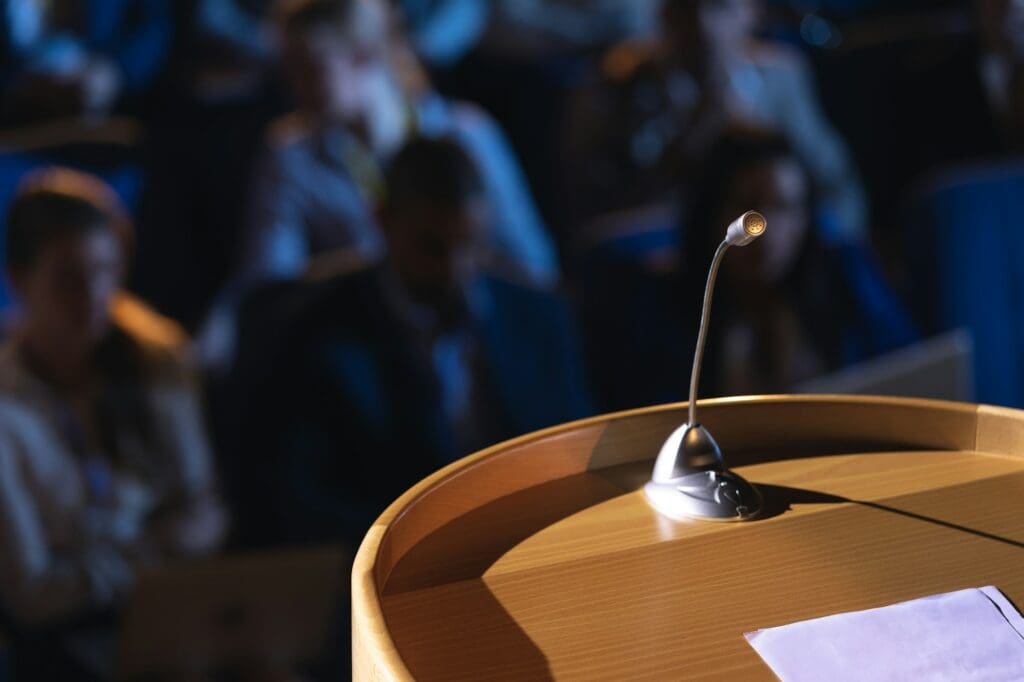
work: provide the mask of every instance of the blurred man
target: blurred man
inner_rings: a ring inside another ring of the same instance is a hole
[[[70,640],[84,630],[105,631],[111,614],[124,607],[138,572],[185,558],[208,554],[218,547],[227,527],[183,333],[174,325],[120,291],[131,237],[124,211],[109,188],[98,178],[65,168],[50,168],[25,177],[6,215],[5,267],[22,305],[13,333],[0,350],[0,616],[14,626],[16,679],[90,679],[70,657]]]
[[[443,100],[431,91],[402,38],[393,35],[389,7],[380,0],[300,0],[287,4],[281,16],[288,76],[299,105],[298,114],[279,124],[271,135],[269,149],[255,179],[243,267],[254,276],[291,276],[301,273],[310,257],[333,248],[355,248],[369,255],[379,253],[384,243],[371,211],[380,196],[380,166],[414,133],[437,135],[451,133],[481,170],[484,188],[496,210],[486,229],[486,243],[497,257],[532,281],[550,283],[558,277],[555,254],[518,167],[500,131],[480,110]]]
[[[392,32],[390,9],[380,0],[296,0],[285,4],[280,16],[288,76],[299,110],[274,125],[253,180],[247,218],[243,227],[236,274],[220,297],[199,336],[200,356],[207,367],[222,368],[231,364],[234,351],[234,309],[247,292],[263,281],[301,276],[314,256],[338,249],[353,250],[370,259],[379,258],[385,245],[373,211],[382,197],[381,165],[412,135],[451,135],[479,168],[485,192],[494,209],[485,229],[485,247],[497,265],[533,283],[550,287],[559,277],[556,254],[528,190],[524,178],[500,130],[482,111],[465,104],[449,102],[433,92],[404,40]]]
[[[506,438],[588,414],[589,408],[573,326],[563,304],[551,294],[486,274],[481,257],[490,206],[480,178],[466,154],[451,139],[420,139],[410,142],[390,163],[381,222],[389,256],[382,264],[347,267],[342,272],[283,293],[296,303],[275,327],[288,330],[281,342],[246,367],[263,366],[267,380],[246,392],[253,401],[238,469],[245,483],[242,516],[258,531],[289,541],[339,538],[355,544],[385,505],[423,476],[457,457]],[[259,344],[261,335],[249,332],[243,323],[241,338]],[[248,310],[258,317],[270,309],[264,302]]]

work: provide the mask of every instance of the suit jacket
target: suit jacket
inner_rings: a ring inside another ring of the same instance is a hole
[[[395,301],[388,266],[377,266],[312,286],[303,294],[287,296],[304,300],[304,305],[288,304],[288,336],[267,356],[267,371],[248,410],[242,495],[255,504],[242,504],[242,520],[255,522],[246,541],[295,541],[346,540],[355,545],[385,506],[425,475],[465,453],[455,427],[442,408],[442,388],[429,355]],[[480,304],[465,328],[477,349],[478,389],[474,396],[482,440],[481,446],[591,413],[574,326],[565,307],[553,295],[495,278],[481,277],[471,287]]]

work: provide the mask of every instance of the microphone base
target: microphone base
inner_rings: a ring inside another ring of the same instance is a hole
[[[763,509],[763,498],[756,488],[740,476],[728,470],[707,470],[690,473],[662,482],[649,481],[643,489],[649,502],[660,514],[677,519],[696,519],[722,521],[744,521],[756,517]]]

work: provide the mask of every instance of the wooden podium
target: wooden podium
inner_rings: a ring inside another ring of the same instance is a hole
[[[662,441],[686,419],[683,404],[619,413],[560,426],[503,443],[454,463],[415,486],[387,509],[364,539],[353,568],[353,672],[356,680],[614,680],[775,679],[743,637],[744,632],[839,612],[863,609],[972,586],[995,585],[1019,605],[1024,605],[1024,411],[946,402],[862,397],[774,396],[702,400],[701,421],[720,443],[728,465],[760,488],[767,504],[760,518],[742,523],[668,520],[652,510],[641,491]]]

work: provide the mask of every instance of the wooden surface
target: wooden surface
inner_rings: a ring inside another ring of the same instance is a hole
[[[660,517],[647,504],[641,491],[662,441],[686,418],[681,404],[596,418],[525,436],[461,460],[419,484],[391,506],[368,533],[353,568],[353,663],[356,680],[775,679],[743,637],[744,632],[844,611],[863,609],[970,586],[995,585],[1018,604],[1024,604],[1024,412],[963,404],[899,399],[796,396],[724,399],[702,402],[701,419],[720,443],[729,465],[760,487],[767,505],[760,519],[744,523],[677,522]]]

